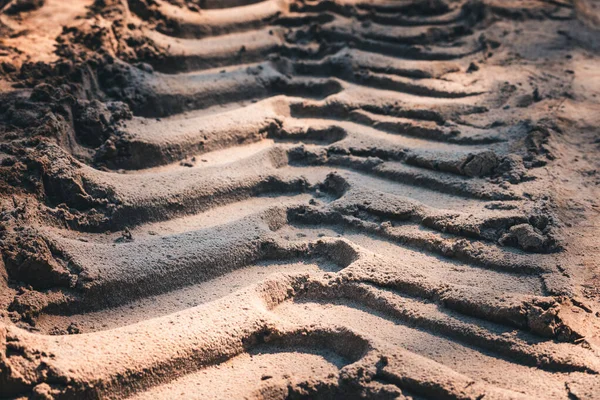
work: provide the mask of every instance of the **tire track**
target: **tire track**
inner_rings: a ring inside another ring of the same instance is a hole
[[[0,396],[64,398],[170,398],[179,391],[191,398],[568,398],[569,386],[591,388],[600,371],[600,351],[586,339],[591,309],[573,297],[572,283],[553,255],[562,248],[553,214],[529,194],[527,184],[537,178],[532,170],[546,164],[539,156],[548,127],[519,117],[531,111],[540,121],[539,100],[520,101],[530,76],[525,66],[511,71],[511,86],[502,63],[485,65],[485,60],[506,45],[493,36],[495,18],[514,13],[512,5],[475,1],[302,1],[204,0],[187,6],[164,0],[119,2],[126,24],[139,28],[128,37],[153,49],[139,64],[115,58],[99,72],[97,83],[108,98],[126,101],[134,116],[116,118],[115,103],[86,104],[111,131],[106,137],[90,137],[76,111],[73,136],[87,158],[78,162],[57,145],[39,146],[45,203],[38,204],[44,215],[20,229],[4,259],[11,278],[26,282],[9,307],[19,318],[14,324],[0,324]],[[557,16],[564,5],[533,1],[530,12]],[[513,112],[508,102],[524,103]],[[124,40],[113,26],[114,41]]]

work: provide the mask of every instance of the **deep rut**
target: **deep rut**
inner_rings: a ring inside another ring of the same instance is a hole
[[[238,0],[189,2],[132,0],[119,3],[126,22],[138,28],[129,40],[149,45],[137,55],[143,64],[116,58],[99,73],[97,84],[108,97],[128,103],[134,116],[115,123],[116,103],[86,103],[114,125],[110,134],[97,136],[75,114],[73,154],[88,154],[78,162],[55,144],[40,147],[46,215],[22,228],[15,242],[38,255],[15,251],[4,256],[12,278],[26,283],[9,308],[20,316],[17,324],[0,325],[0,396],[70,398],[420,398],[572,398],[570,392],[598,389],[600,352],[586,337],[581,318],[593,318],[588,307],[573,299],[572,284],[554,255],[563,249],[554,215],[529,193],[540,185],[535,170],[547,164],[545,142],[552,127],[545,103],[536,98],[530,68],[515,62],[510,43],[501,41],[502,20],[519,11],[525,28],[534,19],[552,29],[569,20],[570,6],[555,2],[325,0],[321,1]]]

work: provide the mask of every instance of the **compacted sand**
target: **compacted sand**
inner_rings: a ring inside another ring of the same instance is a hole
[[[431,399],[600,399],[600,29],[600,2],[554,0],[2,0],[0,4],[0,398],[65,399],[129,398],[142,399],[322,398]]]

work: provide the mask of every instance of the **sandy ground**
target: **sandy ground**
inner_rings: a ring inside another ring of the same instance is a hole
[[[46,399],[238,399],[372,399],[600,399],[600,52],[600,4],[594,0],[264,0],[0,0],[0,398]]]

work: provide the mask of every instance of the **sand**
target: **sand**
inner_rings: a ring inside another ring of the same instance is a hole
[[[9,0],[0,2],[0,389],[0,398],[37,399],[443,399],[600,399],[600,107],[600,6],[596,0],[197,0]]]

